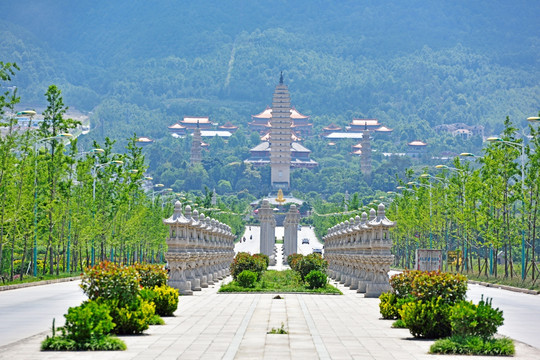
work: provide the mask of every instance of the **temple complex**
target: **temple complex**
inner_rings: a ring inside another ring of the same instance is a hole
[[[271,183],[273,188],[289,190],[290,185],[290,167],[298,167],[313,168],[319,164],[309,158],[311,151],[297,142],[300,138],[293,132],[293,122],[292,115],[297,110],[291,109],[290,100],[290,95],[287,87],[283,82],[283,77],[281,74],[280,82],[276,87],[274,93],[272,106],[259,115],[251,118],[263,125],[260,128],[270,132],[264,135],[260,144],[250,150],[250,158],[244,162],[259,166],[270,164],[271,168]]]

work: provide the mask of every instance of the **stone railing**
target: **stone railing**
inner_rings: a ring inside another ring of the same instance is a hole
[[[379,204],[377,213],[371,208],[369,220],[366,213],[341,223],[329,229],[324,239],[325,259],[329,262],[328,275],[351,289],[361,293],[365,293],[365,297],[377,297],[383,292],[390,290],[388,273],[394,257],[391,253],[392,241],[389,235],[389,229],[396,224],[385,217],[385,205]]]
[[[222,279],[229,274],[229,268],[234,256],[234,236],[229,226],[211,218],[207,217],[203,214],[199,214],[197,210],[192,211],[190,205],[186,206],[182,214],[182,205],[178,200],[175,204],[173,216],[163,221],[169,228],[169,236],[167,240],[168,250],[165,255],[170,269],[168,284],[179,290],[180,294],[189,295],[211,285],[216,281]]]

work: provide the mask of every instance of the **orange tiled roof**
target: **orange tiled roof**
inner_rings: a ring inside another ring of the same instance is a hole
[[[377,132],[391,132],[394,130],[392,129],[391,129],[383,125],[383,126],[380,127],[374,130]]]
[[[219,128],[228,129],[237,129],[238,127],[234,125],[229,121],[227,122],[223,125],[219,126]]]
[[[264,111],[256,115],[252,115],[252,118],[259,118],[270,119],[272,115],[272,108],[268,107],[264,110]],[[290,111],[291,113],[291,118],[294,119],[308,119],[309,117],[298,112],[293,106]]]
[[[151,139],[147,137],[139,137],[137,140],[137,142],[150,143],[154,141],[154,140]]]
[[[415,140],[407,144],[410,146],[425,146],[428,144],[419,140]]]
[[[325,130],[341,130],[342,128],[333,123],[331,123],[331,124],[324,128],[322,129]]]

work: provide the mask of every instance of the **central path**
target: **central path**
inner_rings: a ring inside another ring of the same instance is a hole
[[[153,326],[142,336],[121,336],[129,349],[118,352],[39,352],[39,344],[46,337],[43,333],[5,347],[0,347],[0,359],[14,360],[19,359],[157,359],[161,360],[178,359],[280,359],[429,359],[440,358],[446,360],[464,358],[453,356],[434,356],[426,353],[433,341],[423,340],[412,340],[408,330],[391,328],[392,320],[379,320],[378,299],[368,298],[340,286],[345,295],[280,294],[283,299],[274,299],[276,294],[218,294],[218,284],[189,296],[182,296],[175,317],[165,318],[166,326]],[[517,342],[516,359],[540,359],[540,351]],[[280,329],[282,325],[289,334],[267,334],[273,328]],[[488,359],[493,357],[474,357],[475,360]]]

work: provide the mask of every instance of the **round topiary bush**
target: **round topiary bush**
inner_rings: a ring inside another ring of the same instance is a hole
[[[257,274],[249,270],[244,270],[237,276],[237,280],[238,284],[242,287],[249,288],[253,287],[257,279]]]
[[[327,275],[321,271],[317,270],[312,270],[306,275],[305,279],[308,284],[309,289],[314,289],[321,288],[325,286],[327,282]]]

